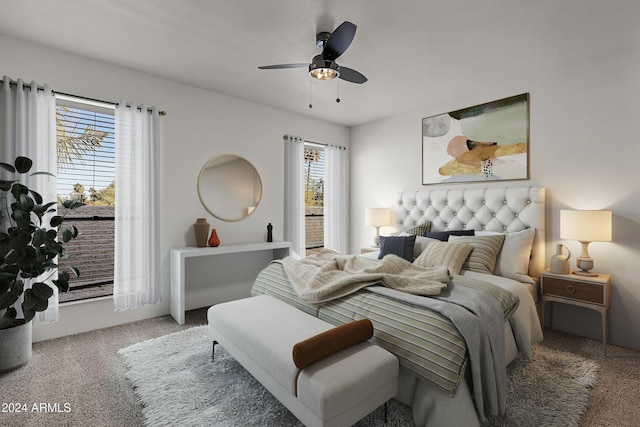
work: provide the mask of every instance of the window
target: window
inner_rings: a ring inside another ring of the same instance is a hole
[[[305,183],[304,187],[305,195],[305,234],[306,254],[308,255],[321,249],[324,247],[324,150],[320,147],[305,145],[304,153],[305,169]]]
[[[69,292],[59,294],[60,303],[112,295],[113,291],[115,217],[115,120],[113,108],[66,98],[56,100],[56,111],[58,176],[57,193],[59,202],[68,199],[82,199],[86,206],[66,212],[59,203],[58,207],[59,213],[65,215],[65,223],[76,226],[79,231],[78,238],[70,241],[67,247],[71,257],[67,260],[60,260],[60,265],[70,264],[80,269],[80,277],[71,277]]]

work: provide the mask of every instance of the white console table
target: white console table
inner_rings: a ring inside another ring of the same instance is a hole
[[[187,260],[206,257],[210,267],[211,276],[207,280],[213,288],[221,281],[234,281],[233,275],[242,276],[246,278],[251,276],[253,281],[257,275],[271,260],[284,258],[290,254],[291,242],[276,241],[278,242],[260,242],[229,244],[224,244],[218,247],[187,247],[170,249],[170,308],[172,317],[180,324],[185,324],[185,296]],[[266,257],[256,264],[250,257],[259,253]],[[236,258],[248,257],[249,263],[242,263],[241,259]],[[232,262],[224,255],[231,255],[236,262]]]

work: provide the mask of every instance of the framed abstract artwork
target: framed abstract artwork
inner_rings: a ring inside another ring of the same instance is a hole
[[[520,180],[529,178],[529,93],[515,96],[467,108],[422,119],[422,185],[453,183]]]

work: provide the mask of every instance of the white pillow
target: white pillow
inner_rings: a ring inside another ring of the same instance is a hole
[[[529,228],[521,231],[505,234],[505,239],[497,259],[493,274],[513,279],[524,283],[535,284],[535,282],[528,274],[532,246],[535,235],[535,229]],[[502,233],[477,231],[475,235],[491,235],[500,234]]]

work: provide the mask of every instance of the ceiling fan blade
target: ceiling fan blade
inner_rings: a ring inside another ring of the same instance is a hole
[[[260,66],[257,68],[262,69],[277,69],[298,68],[304,68],[309,67],[309,63],[293,63],[291,64],[280,64],[274,65]]]
[[[325,60],[329,60],[331,61],[336,59],[340,56],[347,50],[354,38],[356,31],[356,25],[348,21],[345,21],[337,27],[329,37],[324,47],[322,55]]]
[[[347,67],[339,66],[339,78],[349,82],[360,84],[365,83],[368,79],[364,75],[357,71],[353,69]]]

